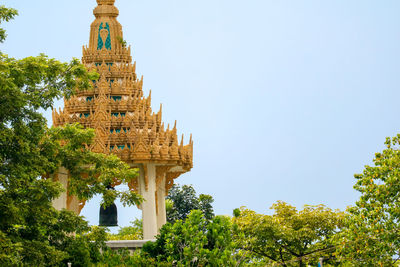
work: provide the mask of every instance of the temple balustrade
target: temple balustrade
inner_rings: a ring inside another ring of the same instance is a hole
[[[124,63],[128,64],[132,62],[131,49],[131,47],[124,47],[112,50],[103,49],[101,50],[90,49],[90,48],[83,46],[82,53],[83,53],[82,60],[84,64],[88,63],[105,62],[113,63],[114,62]]]
[[[139,114],[144,112],[144,116],[151,116],[151,112],[150,108],[147,103],[147,99],[144,100],[133,97],[130,95],[121,95],[115,96],[108,97],[106,101],[101,103],[101,105],[106,105],[108,109],[116,112],[123,113],[137,113]],[[65,108],[70,112],[78,113],[83,112],[90,110],[95,110],[99,103],[96,96],[73,96],[69,99],[65,99],[64,104]]]
[[[109,63],[104,62],[100,63],[96,63],[88,64],[85,66],[91,71],[95,71],[99,73],[105,74],[107,78],[109,77],[118,78],[122,78],[129,77],[135,80],[137,79],[136,70],[136,62],[134,62],[134,64],[127,63],[129,64],[121,63],[123,64],[113,63]]]
[[[116,79],[112,82],[110,78],[107,82],[107,85],[105,93],[113,95],[130,95],[136,97],[134,98],[139,98],[143,96],[142,85],[143,87],[143,80],[132,80],[126,77],[124,78]],[[99,88],[96,82],[92,82],[94,88],[86,90],[80,90],[76,92],[76,96],[89,96],[98,95],[101,93]]]

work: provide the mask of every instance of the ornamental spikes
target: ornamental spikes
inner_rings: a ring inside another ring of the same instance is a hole
[[[172,131],[171,134],[174,144],[175,142],[177,146],[178,144],[178,137],[176,133],[176,129]]]
[[[168,136],[164,141],[162,145],[160,150],[160,154],[162,159],[168,159],[169,157],[169,141]]]
[[[151,152],[152,158],[157,159],[159,159],[161,157],[160,154],[160,150],[159,139],[157,135],[156,138],[154,142],[153,143]]]
[[[148,132],[148,122],[146,119],[143,129],[143,131]]]
[[[110,9],[108,5],[103,5],[95,11],[96,20],[92,24],[89,46],[82,46],[82,62],[89,71],[97,71],[100,75],[99,79],[93,82],[93,90],[80,91],[76,88],[76,96],[72,96],[69,100],[65,99],[64,110],[52,110],[53,123],[58,126],[75,121],[81,123],[85,127],[95,128],[96,137],[90,148],[108,154],[113,153],[119,156],[128,163],[147,163],[152,161],[160,165],[181,167],[187,171],[190,164],[185,158],[191,156],[193,143],[191,135],[189,145],[184,145],[184,134],[180,139],[177,133],[177,121],[168,126],[162,122],[163,108],[161,102],[159,112],[153,112],[151,105],[152,97],[152,89],[145,96],[143,88],[144,82],[144,75],[138,76],[136,72],[136,61],[132,61],[131,53],[132,49],[130,45],[125,47],[120,43],[116,43],[115,34],[122,36],[122,27],[109,13]],[[111,44],[103,36],[99,36],[99,32],[103,29],[108,29],[102,32],[111,38]],[[96,0],[102,3],[111,3],[115,0]]]
[[[149,93],[147,100],[148,105],[152,104],[151,103],[152,91],[150,88]]]
[[[139,85],[141,91],[143,88],[143,83],[144,77],[142,74],[141,79]]]
[[[171,145],[169,149],[169,152],[171,159],[175,160],[179,160],[179,150],[177,142],[177,137],[175,134],[174,137],[172,141]]]
[[[134,146],[132,153],[133,153],[134,158],[138,159],[142,159],[146,160],[151,158],[151,156],[148,148],[144,139],[144,137],[142,133],[138,132],[136,138]]]
[[[182,133],[181,143],[178,150],[179,152],[179,156],[181,160],[184,160],[185,158],[185,154],[183,142],[184,142],[184,136]]]
[[[160,108],[158,114],[157,113],[158,118],[158,122],[161,123],[162,119],[162,103],[160,103]]]
[[[157,134],[157,130],[156,123],[153,122],[152,128],[151,128],[149,136],[153,141],[155,139]]]

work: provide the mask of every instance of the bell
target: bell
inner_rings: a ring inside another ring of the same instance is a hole
[[[99,226],[103,226],[107,227],[118,226],[117,209],[116,205],[114,203],[109,206],[105,208],[102,206],[100,206],[99,222]]]
[[[117,208],[114,202],[111,205],[105,208],[101,205],[100,207],[99,218],[99,226],[103,226],[107,227],[118,226]],[[110,185],[108,185],[107,188],[109,190],[116,190]]]

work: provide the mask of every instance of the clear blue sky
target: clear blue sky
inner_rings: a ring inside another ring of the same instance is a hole
[[[185,0],[116,0],[120,13],[119,20],[124,28],[124,38],[132,45],[139,75],[144,75],[145,95],[152,88],[153,108],[157,110],[161,101],[164,106],[164,122],[178,121],[178,130],[186,136],[193,132],[194,143],[194,169],[177,180],[180,184],[193,184],[198,192],[213,195],[216,214],[231,214],[232,209],[244,205],[259,212],[270,212],[269,207],[279,199],[300,207],[306,204],[325,204],[330,207],[343,209],[357,200],[357,193],[353,190],[354,174],[362,171],[364,165],[370,164],[375,152],[382,150],[385,137],[400,133],[400,15],[400,1],[344,0],[274,0],[252,0],[248,1],[226,0],[189,1]],[[18,9],[21,15],[12,22],[5,25],[10,37],[0,47],[1,51],[18,58],[45,53],[52,57],[66,61],[74,57],[81,58],[81,46],[88,43],[90,24],[93,20],[92,10],[96,5],[95,0],[17,0],[4,0],[4,4]],[[94,225],[98,219],[98,201],[93,199],[85,208],[83,213]],[[119,219],[123,226],[139,214],[135,208],[120,210]]]

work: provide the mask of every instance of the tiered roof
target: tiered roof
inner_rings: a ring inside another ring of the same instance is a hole
[[[115,19],[118,15],[118,10],[114,5],[115,0],[97,0],[98,5],[94,10],[95,20],[91,26],[89,46],[83,48],[82,62],[88,69],[97,71],[100,75],[100,79],[93,82],[93,90],[79,91],[69,99],[64,99],[64,110],[53,111],[53,125],[58,126],[70,123],[79,123],[86,127],[95,129],[96,135],[94,143],[90,149],[95,152],[108,154],[112,153],[117,155],[126,162],[133,165],[140,163],[155,163],[161,166],[166,166],[168,170],[174,170],[173,173],[167,173],[168,187],[170,187],[173,179],[192,168],[193,148],[193,142],[191,136],[188,144],[184,145],[183,138],[178,142],[176,123],[171,130],[169,126],[165,127],[162,121],[162,108],[156,113],[151,110],[151,91],[148,97],[143,97],[143,77],[137,79],[136,68],[136,62],[132,65],[131,48],[126,46],[123,40],[122,25]]]

